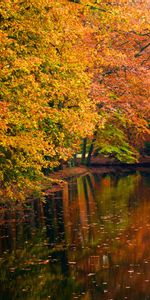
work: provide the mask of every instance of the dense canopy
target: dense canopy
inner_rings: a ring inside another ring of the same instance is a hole
[[[0,21],[1,25],[0,36],[2,46],[0,51],[1,61],[0,123],[0,159],[1,167],[0,176],[2,197],[23,199],[26,190],[32,190],[39,187],[39,180],[44,176],[42,170],[46,168],[52,169],[59,165],[61,161],[67,161],[76,153],[80,152],[82,139],[87,138],[94,141],[95,150],[101,153],[114,155],[120,160],[128,162],[137,161],[139,151],[143,146],[144,140],[149,139],[150,99],[149,61],[150,55],[150,40],[149,1],[110,1],[102,0],[96,1],[38,0],[2,0],[0,7]]]

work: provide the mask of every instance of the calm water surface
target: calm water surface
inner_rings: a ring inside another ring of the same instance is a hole
[[[150,300],[150,170],[145,172],[139,172],[132,174],[121,175],[115,174],[101,175],[97,173],[73,178],[66,184],[64,190],[52,193],[47,197],[44,203],[38,200],[23,207],[19,205],[16,209],[0,206],[0,300],[10,299],[31,300],[45,299],[60,300],[71,300],[75,299],[88,300],[121,300],[125,299],[136,300]]]

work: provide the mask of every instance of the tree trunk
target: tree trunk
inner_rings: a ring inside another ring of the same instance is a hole
[[[76,166],[76,154],[74,154],[72,158],[67,162],[69,168],[70,166],[70,168]]]
[[[96,138],[95,136],[92,140],[89,151],[88,156],[86,161],[86,165],[89,166],[90,166],[91,162],[91,157],[94,147],[94,143],[96,139]]]
[[[85,162],[86,152],[87,138],[84,138],[83,140],[82,153],[81,164],[84,164]]]
[[[77,155],[75,153],[73,157],[74,162],[74,166],[78,165],[77,164]]]

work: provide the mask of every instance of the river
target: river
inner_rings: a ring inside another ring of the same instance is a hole
[[[42,202],[38,199],[24,205],[20,204],[13,208],[6,205],[0,205],[0,300],[6,300],[44,300],[48,299],[57,300],[72,300],[76,299],[87,300],[146,300],[150,299],[150,169],[136,172],[116,172],[101,174],[95,170],[85,176],[73,177],[68,180],[63,190],[52,192]]]

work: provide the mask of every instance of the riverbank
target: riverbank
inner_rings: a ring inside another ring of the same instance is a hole
[[[128,168],[129,167],[137,167],[141,166],[150,167],[150,156],[142,156],[140,157],[138,162],[132,163],[127,163],[121,162],[117,160],[114,158],[106,157],[102,156],[98,156],[96,157],[92,157],[91,164],[91,166],[119,166]]]
[[[92,158],[90,167],[80,164],[80,160],[77,161],[77,166],[73,167],[66,167],[66,166],[61,170],[52,172],[50,175],[50,178],[52,182],[52,186],[51,189],[48,185],[44,184],[44,193],[47,194],[57,191],[64,187],[65,184],[68,179],[72,177],[80,176],[84,176],[90,173],[93,173],[103,175],[112,173],[113,174],[115,173],[122,174],[139,171],[145,172],[149,172],[150,164],[150,157],[145,157],[141,158],[139,162],[130,164],[126,163],[119,162],[112,158],[99,157],[93,158]]]

